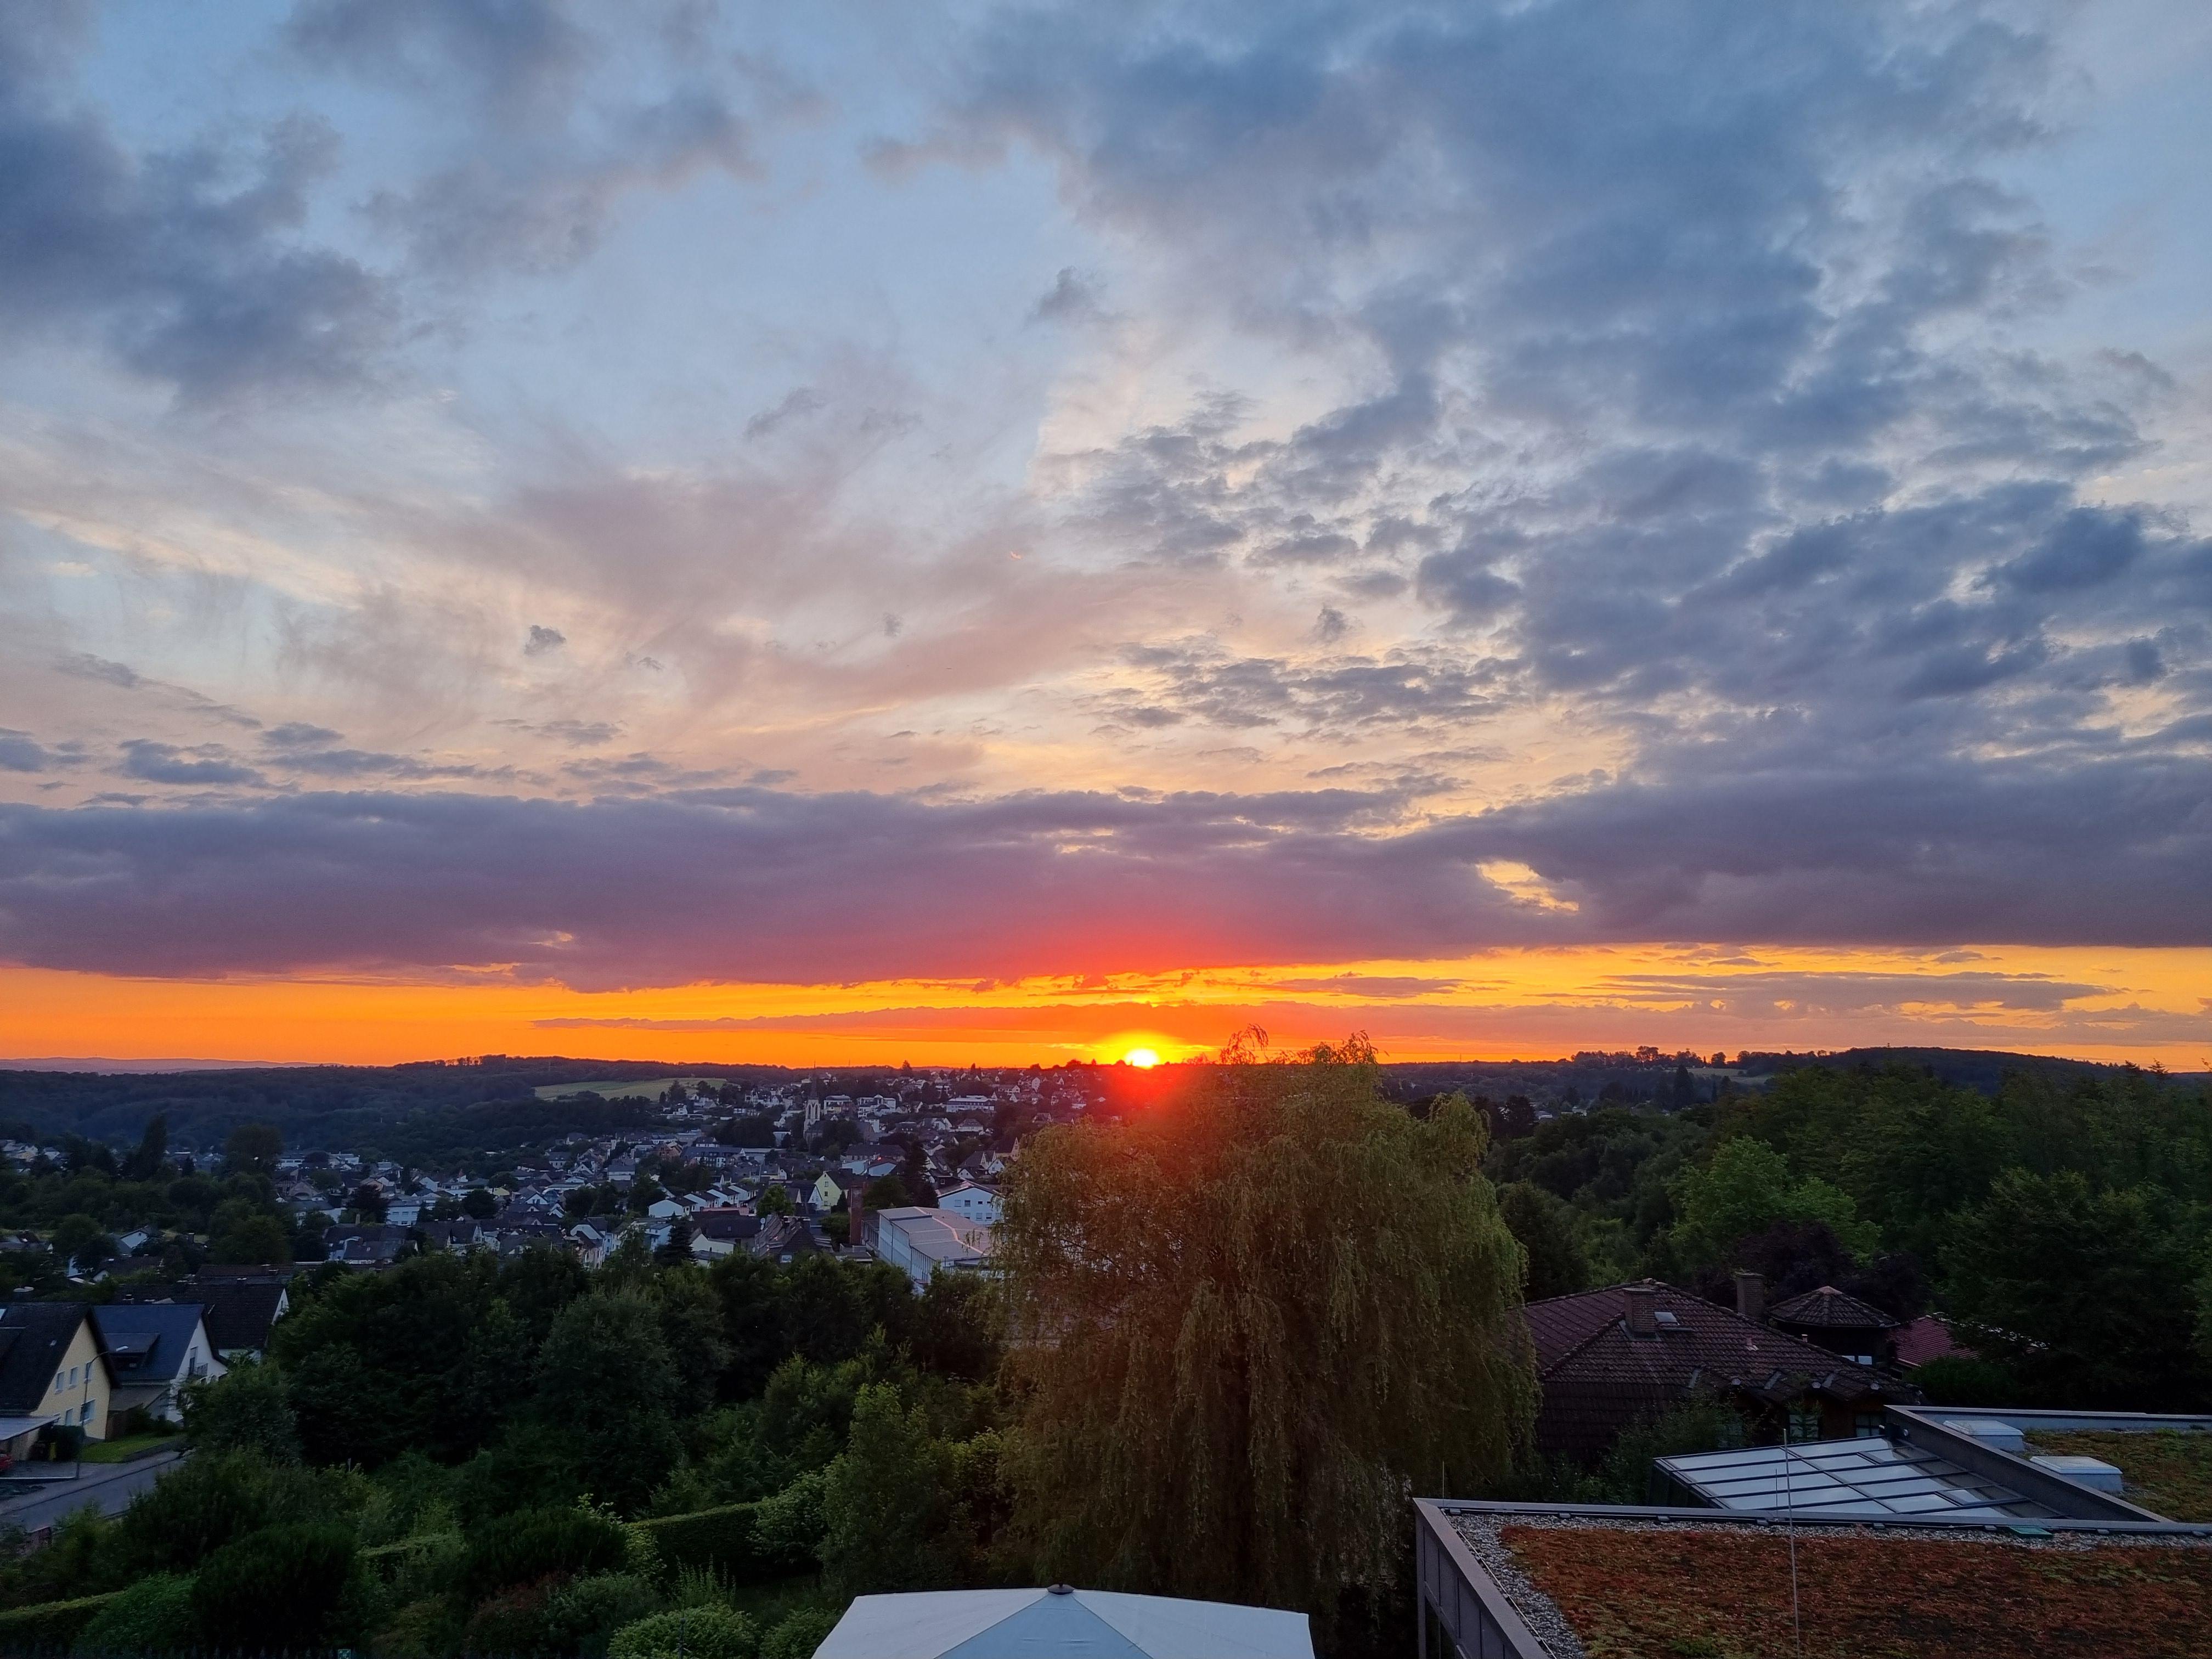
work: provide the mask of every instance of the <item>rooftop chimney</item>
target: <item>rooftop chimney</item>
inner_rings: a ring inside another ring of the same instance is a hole
[[[1754,1271],[1737,1270],[1734,1274],[1736,1310],[1740,1316],[1753,1323],[1764,1324],[1765,1318],[1765,1310],[1763,1274]]]
[[[856,1183],[848,1196],[848,1244],[849,1248],[861,1248],[868,1245],[866,1225],[868,1218],[866,1204],[864,1186]]]
[[[1626,1306],[1626,1325],[1628,1332],[1632,1337],[1656,1337],[1657,1334],[1656,1317],[1656,1291],[1649,1284],[1624,1287],[1624,1295]]]

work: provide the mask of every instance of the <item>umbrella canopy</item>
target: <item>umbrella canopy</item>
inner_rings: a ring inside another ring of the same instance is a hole
[[[869,1595],[857,1598],[816,1653],[815,1659],[1313,1659],[1306,1614],[1237,1605],[1054,1587],[1049,1589],[978,1590]]]

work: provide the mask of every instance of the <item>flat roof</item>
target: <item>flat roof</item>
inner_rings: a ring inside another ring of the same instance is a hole
[[[1801,1650],[1824,1659],[2040,1659],[2070,1653],[2212,1659],[2212,1529],[2060,1521],[1973,1525],[1935,1520],[1791,1522],[1692,1512],[1437,1502],[1422,1503],[1425,1526],[1442,1528],[1445,1542],[1421,1550],[1423,1606],[1463,1647],[1517,1659],[1551,1659],[1559,1655],[1786,1655]],[[1474,1592],[1458,1598],[1446,1572]]]
[[[1904,1443],[1874,1437],[1739,1449],[1658,1458],[1656,1466],[1697,1501],[1723,1510],[1774,1513],[1817,1511],[1873,1518],[1942,1514],[1959,1519],[2053,1519],[2057,1511],[1942,1456]]]
[[[2119,1470],[2125,1496],[2138,1505],[2177,1522],[2212,1522],[2212,1431],[2168,1429],[2051,1429],[2038,1427],[2028,1430],[2026,1443],[2031,1456],[2087,1456],[2111,1464]]]

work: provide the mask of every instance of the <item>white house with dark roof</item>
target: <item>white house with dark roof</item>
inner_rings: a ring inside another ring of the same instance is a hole
[[[195,1304],[119,1303],[93,1306],[90,1316],[114,1376],[109,1409],[113,1412],[137,1410],[173,1422],[181,1422],[180,1390],[190,1382],[222,1377],[227,1370],[206,1329],[202,1306]]]

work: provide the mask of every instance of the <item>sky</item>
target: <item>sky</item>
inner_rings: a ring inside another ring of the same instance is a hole
[[[2212,1066],[2212,10],[2192,0],[2003,3],[1538,0],[1451,4],[712,4],[709,0],[55,0],[0,9],[0,1054],[384,1061],[485,1053],[967,1065],[1204,1053],[1253,1024],[1288,1046],[1367,1031],[1389,1059],[1939,1044]]]

